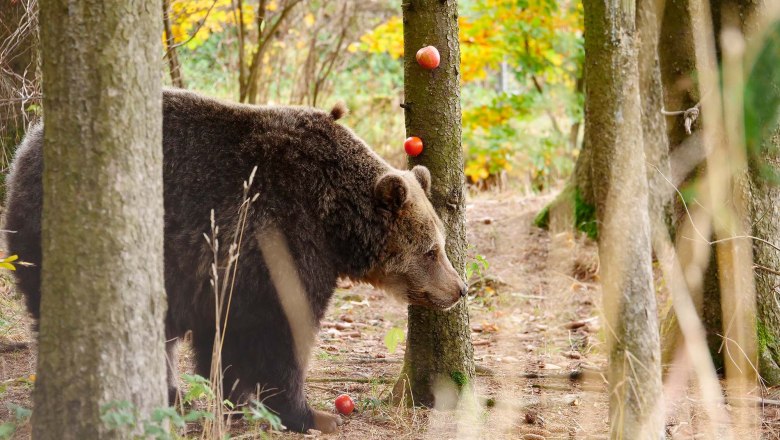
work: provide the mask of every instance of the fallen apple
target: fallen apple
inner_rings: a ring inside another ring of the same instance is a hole
[[[335,400],[335,406],[338,412],[343,415],[347,416],[351,414],[354,410],[355,406],[354,402],[350,396],[346,394],[340,394]]]

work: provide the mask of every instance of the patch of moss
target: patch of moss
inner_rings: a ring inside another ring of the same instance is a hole
[[[761,320],[756,320],[757,336],[757,342],[759,350],[759,353],[763,353],[774,341],[771,335],[765,325]]]
[[[550,205],[547,205],[538,213],[534,219],[534,225],[540,228],[544,229],[548,229],[549,225]]]
[[[598,240],[598,227],[596,217],[596,209],[595,205],[587,203],[580,192],[579,188],[575,188],[574,195],[574,203],[575,225],[577,229],[584,233],[590,238],[594,240]]]
[[[594,240],[598,240],[598,224],[596,218],[596,207],[585,200],[579,188],[575,188],[567,187],[555,200],[546,206],[538,213],[534,219],[534,224],[543,229],[548,229],[550,220],[550,209],[553,204],[560,203],[572,203],[574,208],[574,225],[576,229],[584,233],[590,238]]]
[[[467,375],[462,372],[458,371],[454,371],[450,373],[450,375],[451,379],[455,382],[459,389],[463,388],[468,382],[468,378]]]

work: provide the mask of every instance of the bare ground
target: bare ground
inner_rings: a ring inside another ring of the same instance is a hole
[[[553,237],[532,225],[533,217],[550,197],[522,197],[508,192],[473,198],[467,207],[470,253],[484,255],[490,266],[469,299],[473,343],[478,371],[473,398],[463,400],[457,413],[395,407],[385,401],[401,368],[404,351],[402,342],[392,354],[383,340],[391,328],[405,329],[406,307],[367,286],[345,284],[338,289],[319,335],[320,341],[313,353],[307,385],[309,400],[313,407],[333,412],[334,397],[348,392],[357,403],[357,411],[347,418],[339,434],[328,437],[351,439],[485,438],[568,439],[606,438],[608,426],[608,402],[603,375],[605,359],[599,309],[598,261],[594,245],[566,234]],[[6,280],[0,287],[0,347],[26,341],[33,347],[0,354],[0,422],[13,420],[14,412],[5,403],[31,408],[30,393],[34,384],[35,346],[22,303]],[[669,406],[669,438],[696,438],[697,412],[691,408],[690,397],[686,394]],[[763,409],[764,438],[778,438],[780,413],[772,406]],[[258,428],[241,421],[234,424],[233,434],[247,439],[259,437]],[[14,438],[29,438],[29,423],[23,423]],[[180,361],[182,371],[190,368],[189,353],[185,349]],[[301,434],[269,433],[284,438],[302,438]],[[186,436],[199,437],[196,426]],[[316,432],[305,437],[320,437]]]

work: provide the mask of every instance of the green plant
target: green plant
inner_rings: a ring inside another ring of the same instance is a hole
[[[482,254],[476,254],[470,258],[466,265],[466,279],[470,280],[475,273],[480,279],[484,279],[484,274],[487,270],[489,268],[489,264],[487,260]]]
[[[396,351],[398,344],[402,342],[405,338],[405,334],[403,330],[397,327],[392,327],[394,328],[389,329],[384,338],[384,343],[390,354],[392,354]]]
[[[190,404],[194,401],[203,398],[210,400],[215,398],[215,395],[211,387],[209,380],[199,375],[182,374],[181,377],[182,381],[187,384],[188,389],[182,399],[184,404]]]
[[[29,419],[32,413],[32,411],[19,405],[8,403],[7,407],[10,413],[12,413],[14,417],[13,421],[5,422],[0,425],[0,439],[9,439],[13,437],[18,427],[26,423]]]
[[[269,409],[261,402],[257,400],[253,400],[249,406],[243,408],[242,412],[246,420],[257,427],[279,431],[285,428],[278,415]]]
[[[134,405],[127,401],[117,401],[106,404],[101,407],[101,420],[109,429],[123,431],[135,429],[139,426],[143,427],[142,434],[132,437],[136,439],[174,440],[178,438],[177,432],[185,428],[187,423],[193,423],[213,419],[214,415],[208,412],[194,410],[181,413],[174,407],[163,407],[154,409],[147,420],[142,419]]]

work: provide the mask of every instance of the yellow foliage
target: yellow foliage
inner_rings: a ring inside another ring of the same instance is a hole
[[[238,15],[235,10],[232,0],[180,0],[172,2],[169,16],[174,43],[178,44],[189,40],[185,47],[192,49],[196,48],[204,43],[212,33],[218,33],[224,31],[226,27],[236,26]],[[255,21],[255,12],[251,5],[244,3],[242,8],[244,24],[249,28],[253,28]]]
[[[517,0],[482,0],[470,13],[459,16],[459,36],[461,52],[461,76],[463,82],[485,79],[488,71],[497,69],[502,61],[521,63],[533,62],[538,65],[551,67],[547,82],[560,83],[570,76],[564,69],[564,61],[573,54],[557,53],[553,45],[556,37],[563,34],[582,36],[582,7],[580,1],[575,5],[568,1],[554,2],[550,0],[528,0],[525,7],[520,7]],[[403,57],[403,25],[401,16],[395,16],[361,37],[361,50],[370,53],[386,53],[395,58]],[[520,55],[528,59],[517,61]]]
[[[313,26],[315,22],[315,18],[313,14],[312,13],[308,13],[304,18],[304,23],[305,23],[307,27],[309,27]]]
[[[366,52],[371,53],[387,53],[394,58],[400,58],[404,55],[403,40],[403,24],[400,16],[393,16],[386,22],[378,26],[372,31],[366,34],[361,37],[361,49]]]

